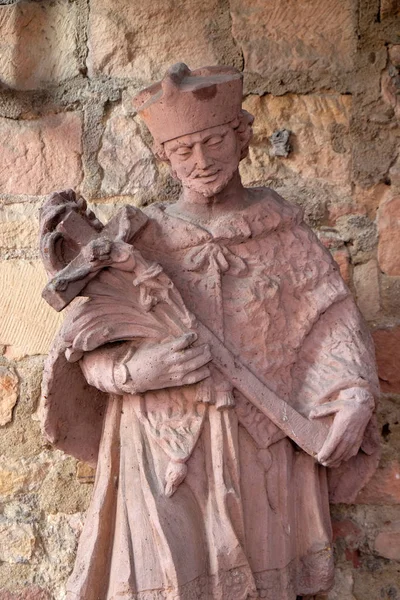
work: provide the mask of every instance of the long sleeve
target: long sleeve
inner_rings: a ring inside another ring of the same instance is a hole
[[[86,352],[80,362],[80,367],[87,382],[94,387],[104,392],[120,395],[126,392],[121,388],[126,381],[124,377],[124,363],[126,359],[135,349],[133,343],[125,342],[127,343],[108,344],[90,352]]]

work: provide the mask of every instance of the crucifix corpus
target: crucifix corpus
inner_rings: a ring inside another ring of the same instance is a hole
[[[192,71],[181,62],[168,70],[163,80],[146,89],[134,99],[135,108],[153,134],[155,155],[170,165],[172,175],[183,184],[177,203],[156,203],[143,210],[126,206],[104,226],[72,190],[53,193],[41,212],[41,254],[50,279],[42,295],[57,312],[70,305],[46,364],[41,409],[44,432],[53,444],[76,457],[97,466],[93,497],[79,543],[75,566],[66,586],[68,600],[225,600],[309,598],[332,587],[333,571],[329,502],[352,502],[375,469],[379,455],[374,412],[378,389],[371,338],[334,261],[302,219],[301,211],[268,188],[244,188],[237,167],[248,152],[254,118],[241,108],[243,75],[231,67],[206,67]]]

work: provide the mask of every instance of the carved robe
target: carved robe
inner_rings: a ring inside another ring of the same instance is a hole
[[[229,600],[262,599],[295,600],[297,595],[312,595],[330,588],[333,576],[329,498],[334,502],[351,502],[375,468],[378,454],[373,419],[368,426],[360,453],[338,469],[327,470],[298,448],[281,431],[215,372],[207,383],[165,389],[134,396],[120,393],[112,371],[116,360],[142,342],[138,339],[92,351],[80,362],[87,381],[102,392],[84,384],[79,365],[67,363],[63,351],[77,339],[63,332],[49,359],[49,378],[45,387],[45,430],[54,443],[74,455],[94,462],[100,442],[94,493],[78,548],[76,563],[67,587],[69,600]],[[306,417],[313,406],[330,400],[343,388],[362,387],[378,393],[370,336],[332,258],[301,219],[301,212],[268,189],[253,189],[251,205],[244,210],[228,214],[207,226],[174,215],[168,205],[153,205],[146,211],[150,221],[133,244],[144,257],[160,264],[181,293],[187,307],[229,347],[239,352],[242,362],[283,399]],[[115,312],[104,316],[104,326],[107,331],[129,319],[128,300],[132,275],[105,268],[92,285],[111,295],[116,284]],[[76,331],[76,313],[72,310],[62,331]],[[69,394],[59,390],[62,377],[70,382]],[[174,495],[166,494],[167,485],[173,485]]]

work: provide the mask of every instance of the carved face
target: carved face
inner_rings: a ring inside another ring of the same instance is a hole
[[[199,193],[206,197],[210,197],[221,191],[229,182],[239,165],[241,150],[236,131],[228,124],[206,129],[202,131],[177,138],[164,144],[164,149],[167,157],[170,162],[172,170],[174,176],[181,181],[183,186]]]

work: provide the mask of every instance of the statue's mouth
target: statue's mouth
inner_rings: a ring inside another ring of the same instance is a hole
[[[213,182],[218,176],[220,169],[205,173],[197,174],[195,177],[196,180],[200,180],[203,182]]]

